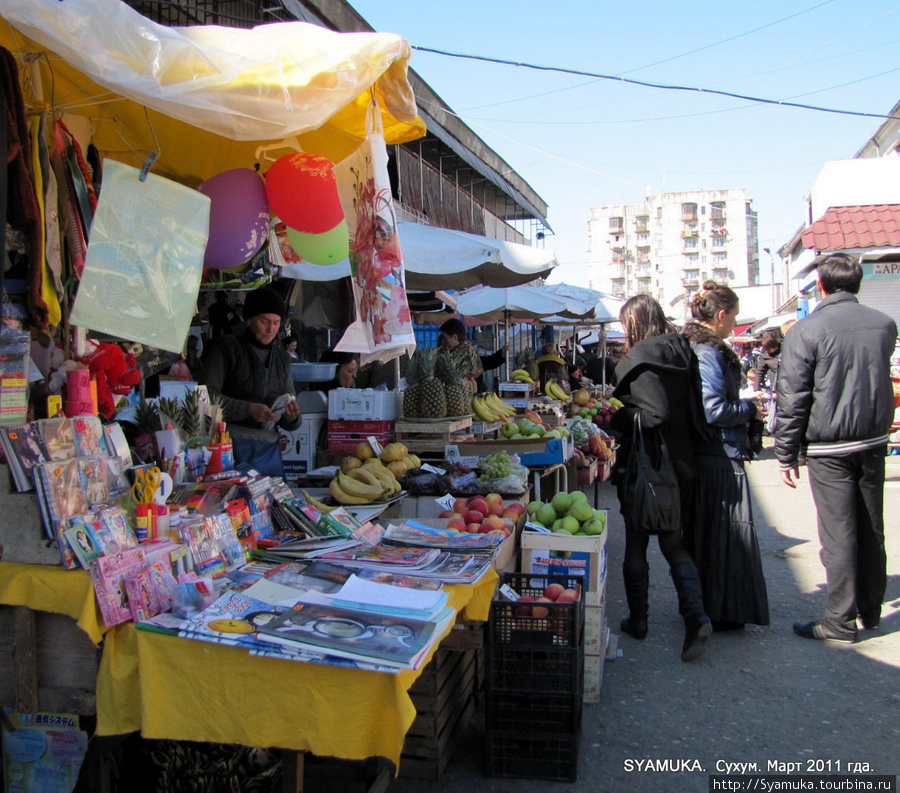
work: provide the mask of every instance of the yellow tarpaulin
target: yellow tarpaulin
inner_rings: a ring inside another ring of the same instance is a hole
[[[21,64],[28,108],[82,116],[89,121],[89,137],[102,155],[139,168],[150,151],[160,151],[154,172],[193,186],[215,174],[237,167],[252,167],[258,145],[297,136],[302,149],[338,161],[357,148],[366,135],[365,113],[373,95],[380,107],[387,143],[394,144],[416,139],[425,132],[407,76],[411,48],[400,35],[379,33],[338,33],[304,22],[278,22],[249,30],[207,26],[169,28],[155,24],[118,0],[0,0],[0,44],[10,50]]]

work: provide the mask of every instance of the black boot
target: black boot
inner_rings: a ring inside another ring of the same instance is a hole
[[[712,623],[705,613],[703,608],[701,584],[696,568],[692,562],[680,562],[672,567],[670,572],[678,594],[679,611],[685,621],[685,638],[681,657],[684,662],[692,661],[700,657],[704,651],[706,641],[712,632]]]
[[[648,600],[649,578],[649,566],[645,565],[642,569],[637,570],[623,566],[623,574],[626,596],[629,608],[629,617],[621,621],[620,627],[621,631],[630,635],[639,640],[643,640],[648,632]]]

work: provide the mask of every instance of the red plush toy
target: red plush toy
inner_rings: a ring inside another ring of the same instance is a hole
[[[89,341],[88,344],[96,346],[94,350],[81,358],[82,362],[88,365],[93,378],[97,381],[98,403],[99,413],[109,420],[115,412],[116,401],[113,395],[126,395],[141,381],[141,375],[134,355],[123,351],[117,344],[104,342]]]

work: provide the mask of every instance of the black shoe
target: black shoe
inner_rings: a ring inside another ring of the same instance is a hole
[[[734,631],[744,629],[745,625],[744,623],[725,620],[712,620],[713,631],[717,632]]]
[[[856,636],[844,637],[836,636],[827,634],[823,628],[820,621],[811,621],[813,622],[803,623],[798,622],[793,624],[793,630],[797,635],[807,639],[834,641],[840,643],[851,644],[856,642]]]
[[[879,627],[880,623],[880,615],[863,615],[859,614],[859,619],[864,629],[869,630],[873,630]]]
[[[681,659],[684,662],[689,662],[695,660],[701,656],[706,648],[706,641],[713,631],[712,624],[704,614],[698,624],[695,630],[688,630],[684,641]]]
[[[646,638],[648,631],[648,624],[646,619],[636,619],[629,617],[621,621],[620,626],[621,631],[630,635],[636,639],[641,640]]]

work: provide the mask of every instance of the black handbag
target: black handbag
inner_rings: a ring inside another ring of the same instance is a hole
[[[679,529],[681,508],[679,484],[664,440],[660,432],[654,432],[654,439],[658,447],[658,459],[655,465],[647,450],[641,424],[640,411],[633,422],[632,448],[624,474],[622,511],[628,528],[650,534],[660,534]]]

